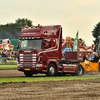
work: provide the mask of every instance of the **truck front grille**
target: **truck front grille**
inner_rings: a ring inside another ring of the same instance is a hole
[[[23,61],[32,61],[32,59],[23,59]]]
[[[32,66],[33,64],[31,63],[31,64],[27,64],[27,63],[26,64],[25,63],[21,65],[29,65],[29,66],[31,65]],[[34,65],[35,65],[35,64]]]
[[[36,61],[36,59],[37,55],[35,54],[24,54],[19,57],[20,59],[19,58],[21,65],[21,66],[26,67],[26,66],[29,67],[35,67]]]
[[[24,54],[24,56],[32,56],[32,54]]]

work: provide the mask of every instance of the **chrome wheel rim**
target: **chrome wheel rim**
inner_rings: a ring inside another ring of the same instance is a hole
[[[50,67],[49,71],[51,75],[53,75],[55,71],[54,67]]]
[[[81,75],[82,73],[82,68],[80,66],[78,69],[78,74]]]

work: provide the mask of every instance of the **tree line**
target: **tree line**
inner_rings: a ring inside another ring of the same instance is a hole
[[[8,39],[6,38],[11,39],[18,39],[19,38],[20,32],[23,26],[24,28],[26,24],[30,27],[33,26],[32,23],[32,21],[26,18],[27,19],[23,18],[21,19],[19,18],[14,22],[16,23],[8,23],[4,25],[0,25],[0,39]]]

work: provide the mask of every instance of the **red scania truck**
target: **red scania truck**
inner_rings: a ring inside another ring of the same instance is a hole
[[[27,77],[31,77],[34,74],[40,73],[44,73],[48,76],[65,75],[69,73],[74,75],[81,75],[85,72],[84,71],[83,67],[77,64],[77,61],[73,60],[69,60],[65,58],[69,58],[66,56],[71,56],[67,53],[69,52],[65,52],[65,54],[62,54],[62,29],[61,25],[45,26],[40,26],[40,24],[37,25],[39,26],[31,27],[27,27],[22,29],[20,33],[18,47],[18,70],[24,72],[24,73]],[[76,55],[81,55],[78,53],[73,53],[73,58]]]

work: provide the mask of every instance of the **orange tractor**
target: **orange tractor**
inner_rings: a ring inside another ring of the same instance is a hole
[[[93,62],[84,60],[86,61],[82,62],[81,62],[79,66],[82,66],[84,71],[84,74],[99,74],[100,70],[99,61],[97,62]]]

